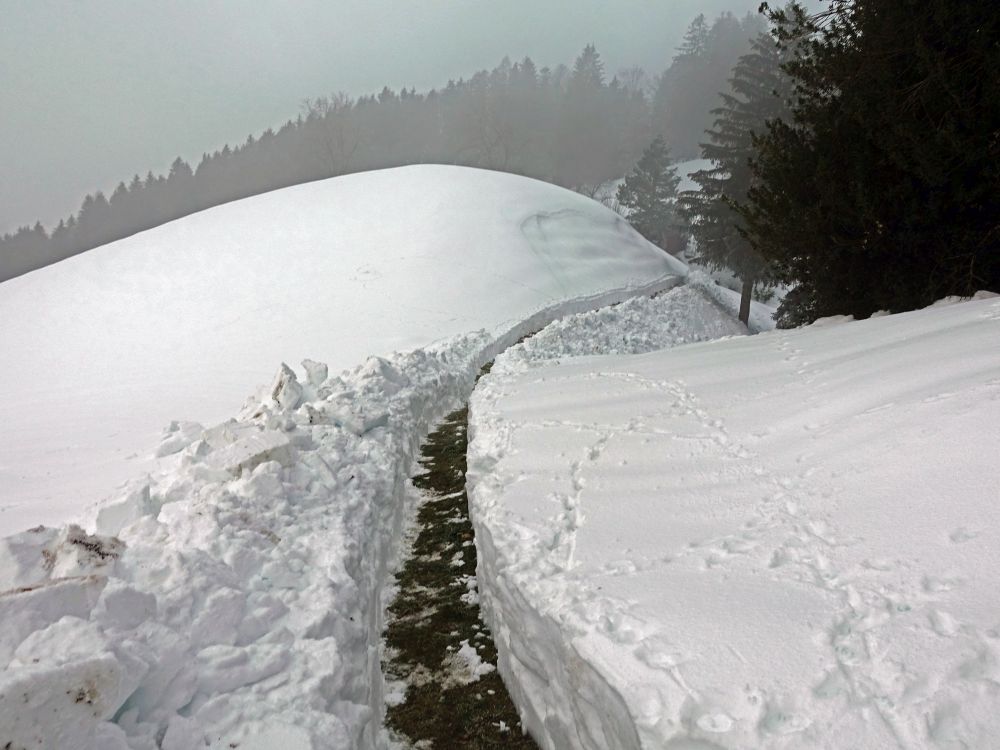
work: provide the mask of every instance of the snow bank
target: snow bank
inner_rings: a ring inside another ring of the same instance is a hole
[[[1000,435],[1000,301],[986,300],[863,321],[737,338],[642,355],[536,362],[513,349],[475,389],[470,412],[469,490],[478,551],[481,604],[498,642],[500,668],[529,727],[544,748],[781,748],[990,748],[1000,734],[1000,511],[996,451]],[[594,334],[582,325],[578,340]]]
[[[425,284],[419,296],[453,316],[452,329],[486,323],[486,330],[461,333],[407,352],[371,357],[333,377],[327,365],[307,359],[298,373],[283,363],[267,387],[246,402],[237,417],[206,429],[195,421],[174,421],[163,431],[154,462],[107,499],[81,513],[81,526],[38,527],[0,540],[0,739],[16,746],[69,747],[80,750],[191,750],[198,747],[297,750],[379,746],[384,695],[378,657],[386,567],[397,545],[413,458],[431,425],[465,400],[482,364],[523,335],[563,315],[658,291],[679,281],[667,260],[611,214],[571,194],[514,177],[430,167],[347,181],[396,208],[416,209],[385,194],[397,181],[408,198],[438,207],[411,242],[379,247],[379,231],[360,249],[411,272],[406,284]],[[218,329],[213,299],[204,299],[199,326],[177,321],[205,347],[203,357],[185,349],[164,360],[155,341],[134,369],[150,376],[148,398],[163,397],[179,411],[184,368],[203,367],[193,395],[218,394],[229,389],[227,375],[273,351],[272,333],[305,347],[311,334],[317,347],[355,352],[367,318],[387,317],[371,347],[389,346],[390,317],[401,340],[429,336],[435,315],[423,318],[405,302],[418,295],[397,276],[390,306],[338,278],[308,241],[297,248],[317,262],[286,278],[280,267],[256,266],[258,290],[278,285],[271,311],[258,312],[217,268],[212,286],[242,300],[227,302],[243,316]],[[138,260],[113,245],[96,251],[93,268],[77,257],[81,280],[113,288],[123,278],[96,270],[116,268],[140,288],[150,289],[134,266],[155,266],[163,284],[179,284],[172,258],[132,244]],[[243,232],[238,221],[299,211],[285,228],[289,242],[311,226],[301,213],[321,210],[274,193],[268,202],[229,206],[226,232]],[[116,381],[79,393],[102,418],[90,431],[114,427],[124,406],[139,409],[138,398]],[[124,337],[124,351],[149,334],[129,327],[171,321],[134,309],[135,320],[111,323],[111,334]],[[247,245],[245,263],[303,261],[273,249],[274,233]],[[449,225],[453,199],[471,209],[463,245]],[[250,350],[225,363],[216,358],[223,334]],[[480,259],[487,281],[460,288],[469,259]],[[27,276],[38,294],[61,284],[44,270]],[[37,345],[51,357],[69,339],[54,334]],[[15,279],[0,288],[5,304],[27,292]],[[313,199],[347,195],[329,185],[312,195]],[[449,179],[479,195],[458,200]],[[130,442],[140,438],[127,414],[122,428]],[[225,234],[214,221],[200,226],[221,242]],[[89,340],[112,352],[116,344],[93,333]],[[426,277],[415,271],[415,251],[423,251]],[[57,447],[65,433],[34,436]],[[56,371],[67,389],[86,383]],[[470,680],[486,667],[462,661]],[[346,319],[330,312],[337,304],[354,310]],[[173,227],[196,244],[202,241],[193,230]],[[43,419],[57,405],[45,403],[33,415]],[[432,245],[433,226],[439,228],[444,249]],[[216,261],[201,243],[203,267]],[[495,201],[488,211],[474,201]],[[44,465],[45,453],[30,458]]]
[[[690,271],[688,277],[688,284],[702,290],[734,317],[738,317],[741,303],[741,293],[728,288],[717,282],[711,273],[694,266]],[[765,304],[755,300],[751,300],[749,320],[749,328],[752,332],[757,333],[773,330],[777,327],[774,317],[777,311],[777,304]]]
[[[649,282],[685,270],[643,240],[622,219],[584,197],[544,183],[501,173],[446,166],[416,166],[347,176],[284,189],[210,209],[0,284],[0,535],[63,521],[140,473],[150,470],[161,429],[173,420],[212,425],[234,415],[248,393],[271,377],[278,363],[317,359],[337,373],[375,355],[384,356],[480,329],[499,336],[535,312],[565,300]]]

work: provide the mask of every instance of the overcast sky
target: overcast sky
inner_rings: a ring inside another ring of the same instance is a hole
[[[108,194],[117,182],[148,170],[164,171],[177,154],[195,164],[202,154],[297,116],[302,99],[336,91],[357,95],[389,87],[429,88],[495,65],[505,54],[516,60],[529,54],[539,66],[571,62],[586,43],[595,42],[611,73],[635,63],[656,74],[667,64],[690,20],[701,11],[711,17],[726,9],[741,15],[756,8],[760,0],[0,0],[0,233],[39,219],[48,225],[77,210],[84,194],[101,188]]]

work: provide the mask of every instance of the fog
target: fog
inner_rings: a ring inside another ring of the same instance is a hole
[[[690,20],[701,11],[710,16],[726,9],[741,14],[755,9],[758,0],[673,0],[506,0],[502,2],[436,0],[293,0],[248,3],[242,0],[92,0],[82,3],[65,0],[0,0],[0,89],[4,103],[0,126],[0,233],[40,219],[47,225],[76,211],[87,191],[108,190],[133,174],[165,171],[176,155],[195,163],[202,154],[297,116],[302,99],[341,90],[356,96],[388,87],[430,88],[493,66],[506,54],[516,59],[529,55],[540,65],[569,64],[587,42],[595,43],[611,73],[636,63],[655,75],[667,65]]]

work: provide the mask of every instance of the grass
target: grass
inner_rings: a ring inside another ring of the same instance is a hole
[[[388,612],[386,673],[408,682],[406,701],[387,710],[387,726],[419,747],[448,748],[538,748],[531,738],[521,733],[518,715],[496,670],[467,685],[455,679],[457,671],[449,658],[464,639],[476,647],[484,663],[497,664],[496,648],[486,626],[479,619],[479,606],[460,599],[468,590],[463,581],[475,576],[476,555],[465,487],[468,408],[453,412],[423,445],[421,464],[426,471],[414,478],[414,484],[428,496],[417,515],[418,532],[411,555],[398,576],[398,592]],[[453,562],[460,551],[462,556],[460,565]]]

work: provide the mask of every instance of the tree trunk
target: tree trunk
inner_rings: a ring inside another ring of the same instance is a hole
[[[743,281],[742,291],[739,314],[739,320],[749,327],[749,316],[752,296],[755,280],[751,277],[746,277]]]

